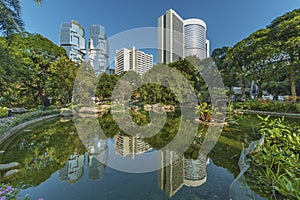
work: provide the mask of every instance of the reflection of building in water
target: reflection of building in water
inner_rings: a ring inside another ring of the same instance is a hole
[[[177,156],[175,152],[169,151],[165,151],[167,152],[162,152],[159,156],[159,167],[161,168],[158,172],[158,184],[161,190],[165,191],[166,194],[170,197],[172,197],[183,185],[184,174],[183,173],[183,156]],[[168,163],[173,163],[169,165]]]
[[[178,156],[175,152],[169,151],[161,152],[159,156],[159,165],[160,169],[158,172],[158,186],[171,198],[175,193],[181,189],[183,185],[190,187],[197,187],[201,185],[206,182],[206,167],[207,161],[206,156],[200,154],[197,159],[187,159],[182,156]]]
[[[66,162],[65,166],[60,170],[59,174],[61,181],[67,181],[71,183],[74,183],[81,178],[82,175],[83,177],[84,167],[84,155],[79,155],[75,153],[76,154],[71,155],[69,159]]]
[[[88,169],[89,167],[89,179],[93,180],[97,180],[102,178],[103,175],[105,170],[106,164],[108,157],[108,140],[100,140],[97,138],[95,138],[92,145],[89,146]]]
[[[189,186],[196,187],[201,185],[206,182],[206,165],[207,161],[206,160],[206,156],[200,154],[196,160],[192,159],[184,159],[184,185]]]
[[[114,144],[115,154],[118,154],[124,157],[128,155],[132,157],[133,160],[135,156],[137,154],[141,154],[148,151],[153,149],[148,143],[144,142],[141,138],[130,136],[126,136],[122,134],[118,134],[114,136]]]

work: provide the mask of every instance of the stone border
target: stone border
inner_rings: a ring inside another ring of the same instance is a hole
[[[60,116],[60,114],[51,114],[53,115],[44,116],[28,121],[22,123],[11,128],[7,131],[3,133],[0,137],[0,145],[2,145],[5,141],[16,133],[20,131],[26,127],[37,123],[42,121],[54,118]]]
[[[264,111],[246,110],[241,111],[246,114],[254,114],[267,115],[279,117],[283,117],[281,116],[287,117],[300,118],[300,114],[296,113],[280,113],[276,112]]]

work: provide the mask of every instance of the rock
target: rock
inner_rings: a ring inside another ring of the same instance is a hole
[[[101,111],[101,109],[97,107],[83,107],[81,108],[80,108],[78,112],[81,113],[94,114],[102,112]]]
[[[76,113],[75,112],[73,109],[67,108],[63,108],[61,109],[60,110],[60,115],[64,117],[72,116]]]
[[[14,168],[20,165],[19,164],[18,162],[10,162],[12,163],[4,164],[0,164],[0,171],[12,169],[10,168]]]
[[[12,175],[18,172],[20,170],[15,169],[13,170],[7,171],[4,175],[4,177]]]
[[[14,113],[25,113],[27,110],[23,107],[21,108],[10,108],[11,112]]]

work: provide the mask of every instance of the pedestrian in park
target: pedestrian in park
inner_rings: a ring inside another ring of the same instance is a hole
[[[47,96],[44,98],[44,103],[43,101],[44,106],[43,110],[48,110],[48,108],[50,105],[50,101]]]

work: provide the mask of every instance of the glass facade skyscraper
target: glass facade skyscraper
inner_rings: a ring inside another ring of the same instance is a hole
[[[195,55],[196,56],[200,59],[204,59],[208,57],[207,53],[207,49],[206,30],[206,26],[205,22],[199,19],[187,19],[189,20],[184,20],[184,28],[185,42],[185,46],[184,44],[185,49],[184,54],[185,52],[185,57],[187,56],[191,56]]]
[[[60,33],[60,46],[64,48],[67,52],[67,56],[72,60],[76,62],[84,61],[85,60],[86,52],[86,47],[85,32],[83,27],[77,22],[73,20],[69,23],[62,23]]]
[[[108,62],[109,54],[109,46],[107,40],[105,29],[105,27],[101,25],[92,25],[90,28],[89,50],[89,63],[93,66],[96,73],[97,74],[107,73],[109,64]]]

